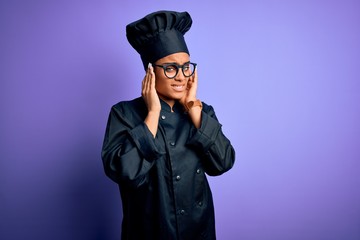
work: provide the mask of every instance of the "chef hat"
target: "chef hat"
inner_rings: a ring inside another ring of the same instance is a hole
[[[140,54],[145,70],[149,62],[152,63],[164,57],[174,53],[181,52],[189,53],[187,46],[184,39],[184,35],[190,28],[192,24],[191,16],[186,12],[163,11],[159,11],[150,14],[141,19],[127,25],[126,30],[127,38],[132,47]]]

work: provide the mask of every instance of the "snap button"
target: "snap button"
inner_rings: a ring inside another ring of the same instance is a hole
[[[198,205],[201,206],[204,204],[200,201],[199,203],[198,201]]]
[[[178,181],[181,179],[180,175],[177,175],[176,178],[177,182]]]
[[[175,146],[175,142],[170,142],[171,147],[172,146]]]
[[[161,119],[165,120],[163,119],[166,119],[166,117],[167,116],[163,115],[162,114]]]
[[[183,215],[185,214],[185,210],[181,209],[183,210],[180,210],[180,214]]]
[[[200,169],[197,169],[196,172],[198,174],[200,174],[201,170],[200,172]]]

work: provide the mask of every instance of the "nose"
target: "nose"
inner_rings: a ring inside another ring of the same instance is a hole
[[[181,68],[179,68],[178,72],[175,78],[176,81],[182,81],[187,79],[187,76],[186,78]]]

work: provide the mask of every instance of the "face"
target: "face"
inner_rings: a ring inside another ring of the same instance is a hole
[[[156,78],[155,87],[160,98],[166,102],[171,106],[173,106],[176,100],[180,100],[186,92],[187,84],[189,77],[185,77],[181,69],[180,68],[177,75],[175,78],[171,79],[165,76],[163,68],[159,67],[154,67],[154,70]],[[154,63],[157,65],[163,65],[169,63],[175,63],[179,65],[182,65],[190,61],[190,58],[188,54],[183,52],[172,54],[160,59]]]

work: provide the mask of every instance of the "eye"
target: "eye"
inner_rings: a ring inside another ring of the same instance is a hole
[[[187,64],[183,66],[184,71],[188,71],[190,68],[189,64]]]
[[[169,73],[176,71],[177,67],[173,65],[170,65],[165,67],[165,71]]]

